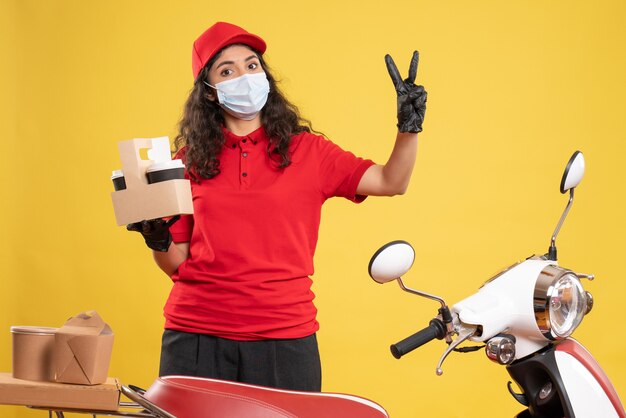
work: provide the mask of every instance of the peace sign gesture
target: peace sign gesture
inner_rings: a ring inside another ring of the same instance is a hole
[[[392,57],[388,54],[384,57],[388,71],[397,93],[397,106],[398,128],[400,132],[409,132],[414,133],[421,132],[426,108],[427,93],[423,86],[414,84],[417,73],[417,68],[419,60],[419,55],[418,51],[414,51],[409,68],[408,78],[403,81]]]

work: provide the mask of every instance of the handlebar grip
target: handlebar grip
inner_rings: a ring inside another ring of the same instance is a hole
[[[425,344],[434,339],[442,339],[446,333],[446,325],[440,320],[436,318],[430,321],[429,326],[399,342],[390,346],[391,352],[396,359],[400,359],[404,355]]]

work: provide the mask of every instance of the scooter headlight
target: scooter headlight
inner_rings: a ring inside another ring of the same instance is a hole
[[[587,310],[587,297],[578,277],[570,271],[553,266],[549,266],[542,271],[536,283],[534,297],[534,309],[538,327],[545,337],[552,340],[567,338],[578,326]]]

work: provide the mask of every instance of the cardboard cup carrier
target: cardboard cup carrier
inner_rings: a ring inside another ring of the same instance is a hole
[[[184,166],[181,160],[171,160],[170,147],[168,137],[143,138],[120,142],[118,145],[123,169],[113,171],[112,179],[115,191],[111,193],[117,224],[122,225],[151,219],[168,217],[183,214],[193,214],[193,206],[190,182],[184,178]],[[141,149],[147,149],[148,160],[141,159]]]

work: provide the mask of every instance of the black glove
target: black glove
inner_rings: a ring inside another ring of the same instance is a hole
[[[427,94],[423,86],[414,84],[417,72],[417,68],[419,60],[419,55],[418,51],[414,51],[410,65],[408,78],[403,81],[393,60],[389,54],[385,55],[385,60],[387,68],[395,87],[398,96],[397,101],[397,106],[398,128],[400,132],[406,132],[417,133],[422,131],[422,124],[424,119],[426,107]]]
[[[169,247],[172,242],[172,238],[169,227],[181,218],[179,214],[166,221],[160,218],[149,220],[145,220],[127,225],[127,230],[141,233],[148,247],[156,251],[167,252]]]

